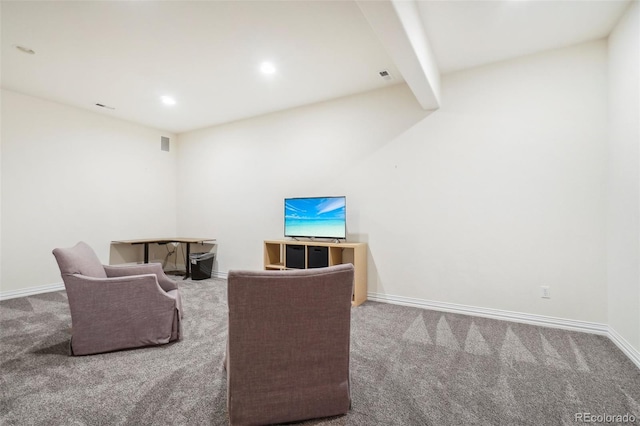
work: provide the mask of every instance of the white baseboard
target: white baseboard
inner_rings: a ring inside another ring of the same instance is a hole
[[[406,297],[375,293],[368,293],[368,300],[413,307],[488,318],[562,329],[606,336],[640,369],[640,352],[630,344],[612,328],[606,324],[566,319],[487,308],[477,307],[443,302],[439,302]]]
[[[228,273],[224,272],[216,271],[212,271],[212,277],[215,278],[227,279],[228,277]]]
[[[22,297],[25,297],[43,293],[65,290],[64,282],[38,286],[15,290],[4,291],[0,291],[0,301],[5,300]],[[227,272],[212,271],[212,277],[215,278],[227,279]],[[128,265],[139,265],[139,263],[133,263],[129,264],[122,264],[117,266]]]
[[[602,335],[608,335],[608,326],[604,324],[550,317],[541,315],[522,313],[490,308],[477,307],[444,302],[438,302],[413,298],[374,293],[368,293],[368,299],[370,300],[434,310],[482,317],[548,327],[585,332]]]
[[[640,352],[636,349],[628,342],[613,328],[609,327],[609,332],[608,337],[640,370]]]
[[[5,300],[33,295],[38,294],[51,292],[63,290],[65,289],[64,284],[61,282],[52,284],[44,285],[22,289],[0,292],[0,300]]]

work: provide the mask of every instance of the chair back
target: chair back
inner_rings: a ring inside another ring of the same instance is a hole
[[[103,266],[101,262],[91,247],[82,241],[70,248],[57,248],[52,251],[60,269],[63,281],[67,275],[79,274],[90,277],[99,278],[106,278],[107,276]]]
[[[283,271],[230,271],[228,275],[228,299],[229,319],[227,357],[228,403],[231,424],[260,424],[281,423],[342,414],[348,412],[350,405],[349,361],[350,341],[350,321],[354,274],[353,264],[346,264],[324,268]]]

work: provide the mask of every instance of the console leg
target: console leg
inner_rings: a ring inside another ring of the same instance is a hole
[[[188,279],[186,278],[190,277],[190,243],[185,243],[186,245],[186,251],[185,258],[186,256],[185,263],[185,271],[186,269],[185,277],[182,279]]]

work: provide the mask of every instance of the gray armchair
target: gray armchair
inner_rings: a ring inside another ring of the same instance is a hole
[[[282,423],[345,414],[350,408],[349,356],[350,348],[350,320],[354,273],[353,265],[346,264],[324,268],[283,271],[230,271],[228,275],[228,302],[229,318],[227,355],[226,360],[229,420],[232,425],[253,425]]]
[[[144,346],[163,344],[180,339],[182,309],[180,296],[176,283],[165,275],[160,264],[147,264],[128,266],[103,266],[95,253],[86,243],[80,242],[71,248],[55,248],[53,252],[61,272],[68,298],[72,323],[71,354],[76,355],[85,355]]]

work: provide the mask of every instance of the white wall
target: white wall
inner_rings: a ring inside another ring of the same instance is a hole
[[[218,265],[221,272],[236,268],[262,268],[262,239],[282,237],[282,199],[287,196],[347,195],[348,240],[369,242],[369,292],[606,323],[605,247],[606,69],[606,42],[599,41],[444,76],[442,80],[442,109],[429,115],[422,111],[404,85],[180,135],[179,159],[178,232],[185,235],[212,235],[218,238]],[[552,299],[540,299],[540,285],[551,286]]]
[[[607,264],[609,326],[640,353],[640,148],[640,22],[640,5],[635,1],[609,37],[609,147],[607,216],[608,220]]]
[[[62,282],[52,253],[52,248],[71,246],[81,239],[91,245],[105,264],[109,262],[110,240],[162,236],[174,234],[176,230],[176,150],[165,152],[160,150],[160,136],[176,137],[157,130],[9,91],[2,90],[2,216],[2,270],[1,289],[3,293]]]
[[[0,290],[2,287],[2,234],[2,225],[1,227],[2,219],[2,192],[0,191]],[[0,167],[1,167],[2,161],[2,114],[0,113]],[[1,112],[2,106],[2,92],[0,89],[0,110]],[[2,177],[1,168],[0,169],[0,189],[2,188]],[[2,55],[0,53],[0,82],[1,80],[1,70],[2,68],[1,63],[1,59]],[[0,23],[1,21],[1,13],[2,7],[0,7]]]
[[[1,171],[2,157],[2,114],[0,113],[0,292],[2,288],[2,227],[2,190],[1,192],[2,184],[2,175]],[[2,107],[2,92],[0,89],[0,111]]]
[[[180,135],[179,148],[179,190],[178,232],[182,235],[203,235],[218,238],[218,270],[224,272],[234,268],[262,268],[262,241],[283,236],[283,198],[289,196],[322,195],[348,195],[348,231],[355,241],[367,236],[352,236],[360,230],[358,193],[352,191],[353,183],[349,181],[353,168],[366,160],[385,144],[426,115],[419,107],[406,86],[398,85],[386,90],[374,91],[362,96],[354,96],[241,121],[212,128]],[[372,125],[372,121],[384,123],[384,127]],[[389,95],[394,102],[388,104]]]

